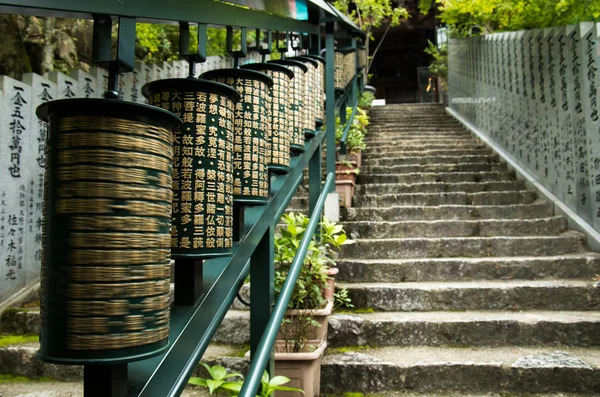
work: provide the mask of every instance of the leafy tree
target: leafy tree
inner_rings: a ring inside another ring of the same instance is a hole
[[[428,40],[428,45],[424,52],[433,57],[433,62],[429,65],[429,70],[440,79],[441,84],[444,91],[447,87],[448,65],[448,49],[447,44],[443,44],[439,49],[435,44]]]
[[[385,24],[386,29],[367,66],[367,72],[370,70],[375,56],[382,43],[391,27],[398,26],[404,19],[409,17],[408,11],[403,7],[397,7],[392,0],[336,0],[332,3],[336,8],[347,14],[356,25],[366,33],[367,37],[365,45],[367,53],[369,55],[369,41],[373,40],[372,31],[374,28],[378,28]]]
[[[483,33],[490,33],[496,31],[510,31],[566,25],[600,18],[600,0],[420,0],[420,9],[422,13],[428,13],[435,5],[439,9],[441,21],[449,26],[451,35],[455,37],[462,37],[472,34],[473,28],[477,28]]]

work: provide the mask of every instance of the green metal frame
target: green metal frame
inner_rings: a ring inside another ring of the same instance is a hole
[[[172,306],[168,351],[158,356],[127,364],[118,368],[100,364],[89,366],[101,368],[96,373],[96,381],[110,378],[116,372],[125,371],[127,386],[102,397],[125,396],[154,397],[177,396],[182,392],[222,321],[244,280],[250,274],[253,281],[250,317],[252,364],[241,396],[254,396],[264,369],[273,372],[272,350],[275,338],[309,242],[320,217],[327,194],[334,190],[335,158],[335,116],[340,107],[350,103],[356,107],[358,74],[345,92],[336,94],[334,87],[334,51],[336,37],[353,37],[352,42],[356,48],[356,36],[364,37],[364,33],[328,3],[321,0],[308,0],[309,21],[301,21],[222,2],[209,0],[182,0],[166,3],[162,0],[87,0],[0,0],[0,12],[8,13],[93,19],[106,24],[95,45],[95,58],[113,71],[115,86],[118,73],[131,69],[135,21],[180,23],[182,58],[194,63],[206,59],[206,28],[208,24],[239,28],[265,29],[270,44],[273,31],[308,34],[309,54],[320,55],[322,42],[321,27],[325,24],[326,72],[326,131],[318,130],[316,136],[306,142],[304,153],[291,159],[291,172],[286,175],[273,176],[271,180],[270,199],[266,205],[245,208],[241,241],[235,245],[231,256],[204,261],[202,292],[206,294],[193,306]],[[311,220],[298,255],[273,313],[274,245],[274,228],[302,181],[303,170],[309,166],[309,212]],[[120,29],[119,47],[120,52],[115,60],[110,59],[110,25],[115,19],[125,23]],[[189,53],[189,23],[199,24],[199,45],[195,54]],[[327,146],[326,168],[327,180],[322,184],[322,146]],[[90,387],[85,389],[86,397],[102,395]]]

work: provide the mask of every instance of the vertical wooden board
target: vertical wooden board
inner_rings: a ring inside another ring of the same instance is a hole
[[[157,64],[152,64],[152,77],[151,81],[154,81],[163,79],[163,69]]]
[[[175,77],[178,78],[187,78],[189,74],[189,69],[188,62],[184,60],[176,60],[178,61],[174,61]]]
[[[130,73],[120,73],[118,77],[117,88],[119,100],[126,100],[126,92],[128,84],[130,84]]]
[[[90,73],[96,80],[97,87],[96,91],[98,94],[97,98],[103,98],[108,86],[108,71],[99,67],[95,66],[91,69]]]
[[[79,98],[83,96],[81,93],[81,89],[78,81],[73,78],[66,75],[60,72],[50,72],[48,75],[49,80],[50,80],[57,84],[57,99],[64,99]]]
[[[35,113],[38,106],[46,102],[54,100],[57,96],[58,90],[55,83],[36,74],[29,73],[23,76],[23,82],[31,86],[32,93],[31,98],[30,132],[28,146],[32,152],[29,164],[29,172],[27,184],[28,195],[27,218],[27,225],[25,233],[25,241],[27,246],[32,247],[25,252],[25,260],[26,266],[25,276],[27,284],[39,279],[41,263],[43,205],[44,191],[45,155],[47,135],[47,124],[39,119]]]
[[[566,203],[569,195],[570,190],[572,195],[573,186],[570,177],[573,168],[568,165],[572,162],[573,154],[572,156],[571,134],[567,133],[565,125],[570,118],[568,95],[569,68],[567,61],[568,48],[567,45],[566,28],[555,28],[555,36],[556,48],[554,57],[556,61],[556,66],[554,70],[555,82],[556,82],[554,95],[556,102],[556,128],[558,139],[557,147],[554,150],[555,171],[557,180],[557,189],[555,193],[560,200]]]
[[[96,78],[92,75],[80,69],[75,69],[70,72],[70,77],[77,81],[80,88],[80,93],[82,98],[102,98],[103,91],[98,90],[98,84]]]
[[[30,124],[32,108],[31,87],[23,83],[5,76],[0,76],[0,91],[4,92],[3,106],[0,110],[2,114],[2,124],[0,128],[0,198],[5,209],[4,219],[1,225],[5,234],[4,246],[0,248],[0,300],[4,300],[26,286],[26,278],[27,268],[32,265],[25,263],[25,252],[34,248],[27,245],[26,239],[27,221],[28,189],[29,167],[35,160],[34,154],[29,145],[31,131]]]
[[[143,71],[142,74],[143,85],[139,88],[141,89],[146,84],[152,81],[153,81],[153,68],[151,64],[147,63],[143,63],[139,66],[141,66]],[[143,103],[148,104],[148,99],[142,96],[143,100]]]
[[[159,63],[159,67],[161,68],[162,72],[160,75],[160,79],[170,79],[174,78],[174,75],[175,71],[172,62],[168,61],[164,61]]]
[[[523,134],[525,126],[525,117],[526,101],[524,89],[525,80],[524,75],[523,39],[524,31],[515,32],[515,46],[514,50],[515,58],[515,105],[518,110],[516,124],[516,129],[514,139],[515,150],[513,154],[522,165],[524,157]]]

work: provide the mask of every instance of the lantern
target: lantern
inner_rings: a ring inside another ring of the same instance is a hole
[[[120,363],[143,359],[161,353],[168,346],[170,291],[170,253],[172,145],[173,131],[179,128],[181,120],[171,113],[151,106],[104,99],[70,99],[45,103],[37,108],[39,119],[49,122],[46,161],[41,290],[41,315],[40,356],[46,361],[65,364]]]
[[[305,112],[305,121],[304,132],[306,137],[314,137],[316,134],[316,126],[317,108],[316,104],[317,82],[317,70],[319,63],[315,60],[308,57],[300,56],[289,59],[299,61],[303,63],[307,66],[308,70],[306,74],[306,79],[303,92]]]
[[[271,90],[274,81],[265,74],[253,70],[235,69],[218,69],[203,73],[202,78],[218,81],[234,88],[241,94],[241,99],[235,107],[233,174],[233,187],[234,199],[236,203],[248,205],[267,203],[269,196],[269,181],[268,170],[269,154],[267,140],[270,126]]]
[[[290,87],[294,74],[290,69],[281,65],[270,63],[254,63],[241,66],[244,69],[249,69],[258,71],[264,73],[271,78],[273,82],[271,107],[269,115],[270,135],[267,140],[270,156],[269,154],[268,168],[269,172],[281,174],[289,172],[290,168],[290,153],[291,131],[288,124],[289,106],[289,97]]]
[[[239,93],[225,85],[209,81],[191,78],[159,80],[143,86],[143,92],[151,104],[168,109],[181,116],[184,126],[174,134],[173,199],[171,238],[172,258],[177,259],[189,258],[200,259],[229,255],[233,244],[233,183],[234,107],[240,98]]]
[[[306,55],[306,57],[317,60],[318,61],[317,74],[317,80],[316,87],[315,98],[317,109],[317,115],[315,120],[318,125],[323,125],[325,118],[325,60],[323,57],[315,55]]]
[[[305,120],[305,109],[303,104],[302,91],[305,84],[305,76],[308,71],[308,67],[303,63],[298,61],[285,59],[287,60],[276,60],[270,61],[267,63],[279,64],[287,67],[293,71],[294,77],[292,81],[289,100],[290,106],[289,119],[291,122],[290,128],[292,132],[292,137],[290,147],[291,153],[301,153],[304,151],[305,137],[303,129]]]

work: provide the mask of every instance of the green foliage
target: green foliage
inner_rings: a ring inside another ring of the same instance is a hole
[[[47,382],[56,381],[54,378],[48,377],[30,378],[25,376],[21,376],[9,374],[0,374],[0,383],[17,383],[40,382]]]
[[[343,289],[340,289],[334,293],[334,308],[337,309],[342,309],[346,308],[347,309],[352,308],[355,306],[351,303],[351,299],[348,294],[348,290],[345,288],[341,288]]]
[[[371,30],[380,27],[385,23],[395,27],[400,24],[402,19],[409,16],[408,11],[403,7],[397,7],[393,1],[389,0],[335,0],[333,4],[336,8],[347,14],[356,25],[367,33],[368,37],[372,39]]]
[[[425,13],[431,8],[433,2],[439,8],[441,21],[448,25],[450,29],[450,35],[454,37],[463,37],[472,34],[472,28],[477,27],[483,34],[498,31],[510,31],[558,26],[593,20],[600,18],[600,0],[420,0],[420,10]]]
[[[374,93],[364,91],[361,95],[358,102],[358,107],[366,111],[370,111],[372,104],[372,102],[375,98]]]
[[[207,378],[193,377],[187,383],[208,388],[210,395],[217,394],[223,394],[236,397],[243,385],[243,376],[238,373],[228,373],[224,367],[220,366],[210,366],[204,363],[201,363],[206,369],[210,376],[210,379]],[[283,386],[291,380],[283,376],[277,376],[270,378],[266,370],[261,379],[261,388],[257,397],[270,397],[276,391],[298,391],[304,393],[301,389]],[[229,380],[232,378],[239,378],[235,381]]]
[[[370,124],[369,117],[365,109],[358,107],[354,117],[353,122],[349,129],[346,144],[348,152],[358,151],[366,149],[366,144],[364,140],[368,125]],[[336,144],[339,144],[343,135],[346,124],[341,124],[340,118],[336,116]],[[346,117],[348,120],[352,112],[352,108],[348,107],[346,109]]]
[[[5,346],[26,343],[39,342],[39,335],[16,335],[6,334],[0,336],[0,348]]]
[[[438,47],[430,41],[428,41],[428,45],[424,52],[428,54],[433,57],[433,62],[429,65],[429,70],[439,78],[442,84],[443,89],[445,90],[447,86],[448,68],[448,49],[447,44],[443,44],[438,50]]]
[[[138,23],[136,26],[136,47],[135,51],[137,59],[154,63],[162,61],[179,60],[179,25],[174,25],[154,24]],[[226,55],[226,28],[208,28],[207,33],[208,37],[207,48],[207,56],[221,56]],[[197,46],[197,26],[190,26],[190,50],[195,53]],[[238,31],[234,33],[234,48],[239,47],[241,42],[241,33]],[[248,41],[252,43],[255,39],[255,31],[248,31]]]

